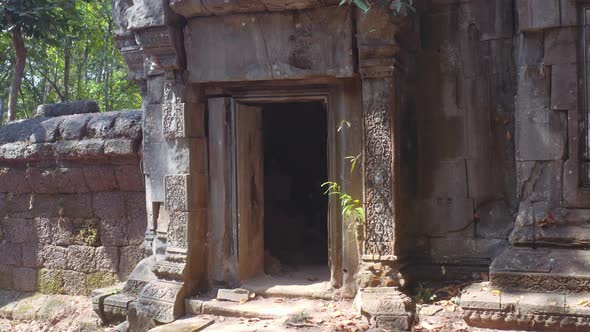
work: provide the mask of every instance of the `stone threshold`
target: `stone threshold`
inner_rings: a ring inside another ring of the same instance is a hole
[[[590,330],[590,293],[571,294],[563,293],[504,292],[495,287],[488,282],[472,284],[464,290],[460,299],[460,305],[463,310],[463,319],[470,325],[475,327],[509,330],[549,331],[564,332],[578,332]]]
[[[220,301],[215,299],[205,300],[194,298],[185,299],[185,310],[187,315],[208,315],[243,318],[256,318],[266,320],[280,319],[297,315],[303,312],[313,312],[320,309],[322,303],[312,300],[305,301],[297,300],[290,301],[287,299],[278,303],[276,298],[258,298],[254,300],[243,303],[224,301]]]

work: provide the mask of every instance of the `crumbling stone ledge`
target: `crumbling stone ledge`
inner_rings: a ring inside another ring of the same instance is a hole
[[[122,111],[103,113],[89,113],[37,118],[11,123],[0,129],[0,289],[6,289],[53,294],[88,295],[93,289],[105,287],[126,279],[135,266],[145,256],[141,247],[146,227],[145,192],[140,164],[141,158],[140,152],[142,135],[141,125],[142,111]],[[91,108],[88,103],[80,103],[83,111]],[[48,114],[59,115],[50,110],[59,106],[48,107]]]

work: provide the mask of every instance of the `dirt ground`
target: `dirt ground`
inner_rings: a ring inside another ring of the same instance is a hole
[[[309,310],[303,310],[298,314],[275,319],[243,318],[212,316],[199,316],[199,319],[214,320],[213,324],[203,331],[208,332],[267,332],[282,331],[359,332],[369,330],[369,326],[363,318],[354,311],[352,301],[331,301],[300,299],[272,298],[263,299],[259,298],[253,301],[260,301],[260,305],[277,306],[298,306],[310,308]],[[417,291],[416,298],[418,302],[425,300],[430,303],[417,305],[418,318],[415,323],[413,331],[420,332],[428,331],[439,332],[485,332],[494,330],[474,328],[467,326],[461,318],[461,308],[456,304],[461,289],[453,285],[435,291],[424,289]],[[115,332],[114,326],[101,326],[98,317],[93,313],[90,298],[72,297],[51,320],[27,321],[0,319],[0,331],[37,332],[88,332],[92,331],[109,332]]]

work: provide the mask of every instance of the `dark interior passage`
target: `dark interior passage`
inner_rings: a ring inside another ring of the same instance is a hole
[[[328,234],[327,229],[328,201],[320,185],[327,180],[327,113],[324,106],[318,102],[306,103],[286,103],[270,104],[264,107],[263,113],[265,198],[264,224],[265,244],[265,269],[268,274],[283,272],[289,267],[317,264],[328,264]]]

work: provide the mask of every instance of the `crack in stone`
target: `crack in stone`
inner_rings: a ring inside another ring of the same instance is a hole
[[[529,197],[534,190],[535,186],[541,175],[543,171],[543,165],[539,162],[534,162],[534,165],[529,175],[526,180],[522,183],[520,195],[521,200],[524,201]]]

